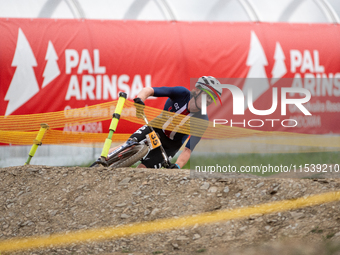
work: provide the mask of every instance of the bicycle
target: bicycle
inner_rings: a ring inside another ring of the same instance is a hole
[[[90,167],[97,167],[102,165],[105,167],[117,168],[122,167],[129,167],[139,161],[145,156],[152,150],[160,147],[162,154],[164,160],[162,164],[162,167],[168,168],[171,163],[164,148],[163,147],[159,138],[157,134],[149,123],[149,122],[143,111],[141,111],[140,114],[147,126],[149,127],[150,131],[146,136],[146,139],[144,143],[138,142],[136,138],[132,139],[130,138],[122,145],[110,153],[106,158],[102,157],[96,160]]]

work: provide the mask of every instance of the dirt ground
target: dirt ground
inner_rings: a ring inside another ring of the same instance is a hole
[[[119,169],[97,168],[36,166],[29,166],[0,168],[0,241],[16,237],[26,237],[129,224],[165,218],[170,218],[218,210],[230,209],[288,199],[292,199],[308,195],[340,190],[340,178],[314,179],[262,178],[245,175],[230,175],[226,178],[193,178],[189,170],[147,169],[123,168]],[[297,210],[265,215],[254,215],[248,218],[205,225],[196,225],[191,227],[150,234],[129,236],[124,238],[70,245],[65,247],[57,246],[52,248],[17,251],[9,254],[195,254],[319,254],[340,254],[340,201],[311,207],[302,208]]]

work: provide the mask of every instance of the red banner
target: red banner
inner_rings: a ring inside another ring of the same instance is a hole
[[[0,19],[0,30],[2,37],[0,44],[0,115],[11,115],[61,111],[116,100],[119,91],[127,92],[129,100],[133,99],[143,87],[154,86],[184,86],[190,89],[190,78],[210,75],[219,78],[261,78],[261,83],[253,93],[254,108],[263,110],[271,108],[273,88],[279,88],[278,98],[282,87],[304,88],[310,91],[311,99],[304,105],[312,115],[307,116],[294,105],[288,105],[286,115],[282,115],[282,110],[279,105],[273,115],[260,118],[246,107],[244,116],[233,116],[231,95],[228,91],[222,95],[223,109],[228,109],[228,117],[214,105],[207,108],[210,119],[223,118],[245,123],[245,127],[256,128],[256,119],[279,119],[279,122],[269,121],[262,128],[266,130],[277,130],[308,133],[340,133],[339,117],[340,107],[340,35],[340,26],[324,24],[252,23],[202,22],[164,22],[30,19]],[[84,126],[78,131],[108,132],[100,122],[90,128]],[[138,127],[120,122],[118,132],[131,133]],[[147,105],[159,108],[164,104],[165,98],[149,99]],[[245,92],[248,85],[243,79],[237,86]],[[294,128],[289,127],[288,121],[282,123],[285,119],[297,121]]]

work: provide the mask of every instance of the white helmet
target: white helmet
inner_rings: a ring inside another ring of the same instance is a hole
[[[205,89],[212,93],[216,95],[216,94],[220,97],[222,94],[222,88],[220,82],[215,78],[211,76],[204,76],[200,77],[195,85],[195,87]]]

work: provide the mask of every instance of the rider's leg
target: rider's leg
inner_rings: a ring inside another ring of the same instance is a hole
[[[124,144],[121,144],[115,147],[111,148],[110,147],[108,154],[109,154]]]
[[[167,155],[170,159],[174,157],[182,145],[182,140],[172,140],[164,134],[164,133],[161,129],[155,128],[154,129],[157,134],[158,134],[161,141],[163,147]],[[142,165],[143,163],[145,167],[150,168],[161,168],[164,161],[164,157],[163,156],[160,148],[156,148],[156,149],[150,151],[148,155],[142,160]]]
[[[145,135],[150,132],[146,125],[145,125],[141,127],[140,127],[136,132],[131,135],[129,139],[134,138],[136,137],[138,141],[139,142],[145,139]],[[107,154],[109,154],[124,144],[121,144],[115,147],[111,148],[110,147],[109,153]]]

